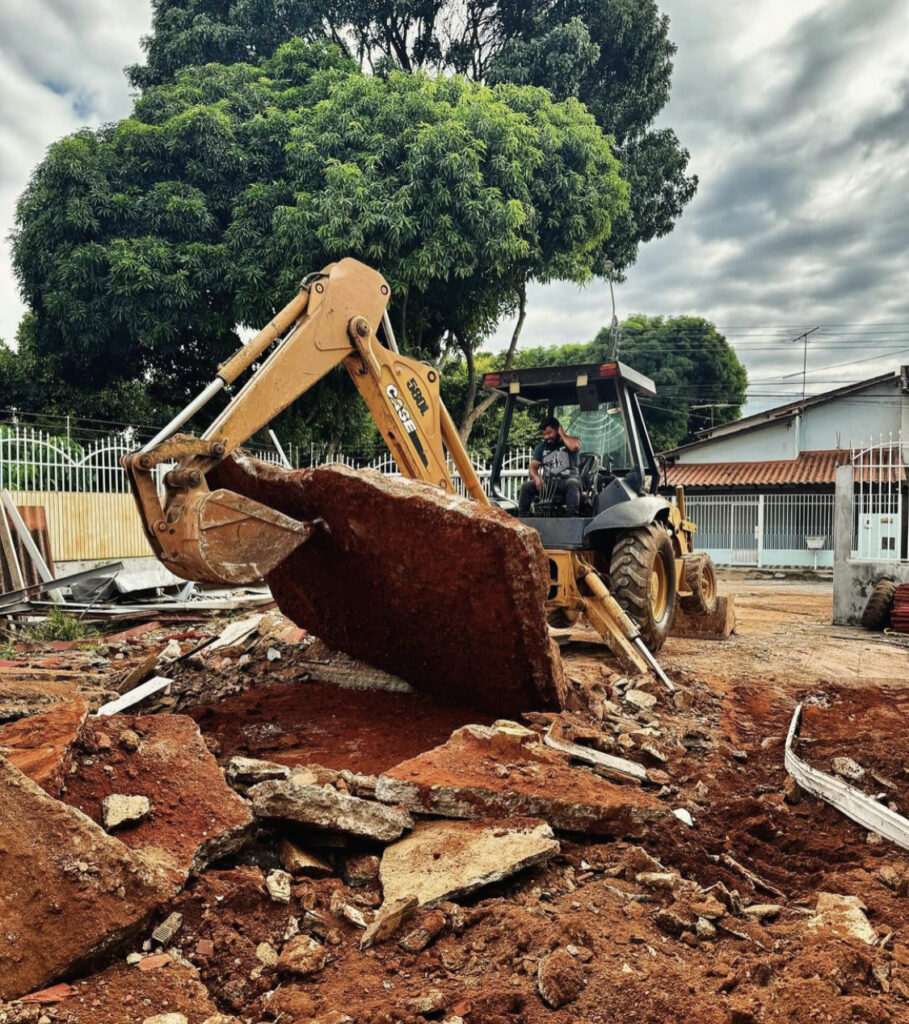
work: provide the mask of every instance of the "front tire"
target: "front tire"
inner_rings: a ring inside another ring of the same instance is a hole
[[[660,649],[669,633],[674,615],[677,597],[675,554],[670,536],[661,524],[653,523],[621,534],[614,545],[610,566],[610,589],[613,596],[637,626],[646,645],[654,653]]]
[[[718,602],[718,590],[715,569],[711,558],[706,553],[698,552],[687,556],[684,560],[684,576],[687,587],[691,591],[690,595],[680,597],[680,603],[683,610],[691,614],[700,615],[712,614],[716,609]]]

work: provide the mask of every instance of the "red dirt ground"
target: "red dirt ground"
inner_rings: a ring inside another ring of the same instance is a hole
[[[188,712],[203,732],[218,737],[221,761],[237,753],[293,765],[312,763],[374,775],[447,740],[454,730],[467,723],[489,724],[494,717],[468,708],[438,704],[426,696],[341,688],[330,683],[307,683],[271,685],[232,697],[218,703],[190,708]]]

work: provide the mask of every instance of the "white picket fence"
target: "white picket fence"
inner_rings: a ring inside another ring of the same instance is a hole
[[[400,472],[392,455],[387,451],[374,456],[341,452],[330,454],[321,451],[315,446],[310,447],[310,465],[342,464],[357,469],[372,469],[387,475],[399,476]],[[528,478],[529,468],[533,447],[522,447],[509,450],[504,457],[500,481],[501,492],[510,499],[517,501],[522,484]],[[489,494],[491,467],[491,461],[475,453],[470,453],[471,463],[485,491]],[[456,490],[462,494],[466,493],[452,460],[448,459],[448,468]]]
[[[126,493],[129,489],[125,473],[118,462],[122,456],[135,451],[142,443],[127,432],[106,436],[83,444],[20,424],[0,425],[0,487],[13,491],[93,493]],[[251,450],[256,457],[279,465],[283,461],[275,449],[253,446]],[[292,460],[298,453],[290,446],[284,446]],[[163,475],[170,466],[158,466],[158,475]]]

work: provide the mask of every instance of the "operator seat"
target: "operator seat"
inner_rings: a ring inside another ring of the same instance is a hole
[[[581,503],[581,509],[592,509],[597,491],[598,478],[601,467],[601,458],[599,454],[594,452],[580,452],[578,460],[578,473],[580,481]]]

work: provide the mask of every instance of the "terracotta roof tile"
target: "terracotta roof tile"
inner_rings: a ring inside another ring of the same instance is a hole
[[[834,484],[836,467],[849,462],[850,450],[803,451],[796,459],[756,462],[691,463],[667,466],[668,483],[673,486],[679,485],[693,487],[738,487]]]

